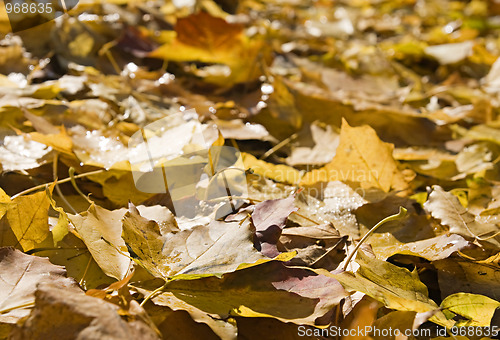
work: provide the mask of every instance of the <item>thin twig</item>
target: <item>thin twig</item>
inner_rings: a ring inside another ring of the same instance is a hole
[[[83,274],[79,282],[79,284],[82,288],[83,286],[84,280],[87,274],[90,267],[90,265],[93,259],[92,255],[91,255],[85,269]]]
[[[406,208],[400,206],[398,214],[391,215],[378,222],[374,227],[369,230],[359,242],[351,253],[346,260],[344,265],[343,270],[346,271],[349,264],[356,253],[357,251],[366,239],[372,234],[381,226],[387,222],[388,222],[402,218],[406,216],[407,210]]]
[[[12,196],[11,199],[13,199],[20,196],[42,189],[46,189],[49,185],[53,184],[55,182],[49,182],[51,183],[42,184],[25,190],[19,193]],[[98,170],[89,172],[74,176],[74,179],[82,178],[86,177],[105,172],[106,170],[104,169],[100,169],[102,170]],[[70,177],[57,181],[58,183],[60,184],[72,181]]]
[[[143,307],[145,303],[151,299],[153,297],[160,292],[166,287],[169,282],[170,281],[166,281],[165,284],[158,288],[153,291],[147,296],[145,298],[140,304],[141,307]]]
[[[5,308],[7,309],[0,310],[0,314],[3,314],[11,311],[17,309],[28,307],[34,307],[35,303],[35,301],[31,301],[33,302],[30,302],[16,306],[12,307]]]
[[[265,154],[258,159],[260,160],[264,160],[277,151],[290,142],[298,136],[298,133],[295,133],[293,134],[276,145],[265,153],[263,153]]]
[[[54,153],[53,166],[53,179],[55,184],[55,188],[58,195],[61,199],[70,209],[74,214],[78,214],[78,213],[70,203],[63,194],[61,190],[57,181],[57,175],[58,157],[58,153],[56,152]]]
[[[70,179],[71,183],[78,194],[84,198],[89,204],[93,204],[94,202],[87,197],[79,188],[76,183],[74,172],[75,174],[75,169],[72,167],[70,167],[68,172],[69,172]]]

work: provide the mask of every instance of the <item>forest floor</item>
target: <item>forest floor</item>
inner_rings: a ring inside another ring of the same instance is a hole
[[[7,2],[0,15],[0,338],[23,339],[363,339],[496,338],[500,329],[500,240],[500,6],[495,1],[385,0],[252,0],[100,1],[84,0],[68,9],[68,13],[48,22],[46,14],[14,15],[15,5]]]

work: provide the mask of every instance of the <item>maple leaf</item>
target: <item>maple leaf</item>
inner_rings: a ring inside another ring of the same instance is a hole
[[[423,205],[431,214],[435,218],[440,219],[442,223],[450,228],[450,232],[472,239],[489,243],[496,247],[500,246],[499,241],[494,238],[498,233],[498,227],[493,224],[487,224],[476,221],[476,217],[461,205],[457,197],[450,193],[445,191],[439,186],[434,186],[427,202]]]
[[[326,182],[338,180],[352,182],[358,182],[364,187],[375,187],[387,192],[392,189],[399,190],[404,190],[409,187],[405,179],[392,155],[393,149],[392,145],[381,141],[377,136],[374,130],[370,126],[354,127],[350,127],[344,119],[341,130],[340,141],[336,154],[331,162],[321,169],[313,170],[305,174],[301,181],[301,185],[311,185],[317,182]]]
[[[50,206],[50,201],[47,192],[43,191],[31,195],[25,196],[17,197],[10,201],[6,202],[0,202],[0,214],[5,213],[6,222],[8,223],[8,228],[3,228],[2,233],[6,239],[13,239],[7,235],[12,233],[16,242],[9,244],[2,244],[5,246],[20,246],[26,251],[34,248],[36,244],[41,242],[49,235],[48,214],[48,210]],[[52,191],[54,186],[50,186],[49,192]]]
[[[282,263],[274,261],[224,275],[221,279],[213,277],[187,281],[183,280],[173,281],[165,287],[166,293],[153,298],[153,302],[169,306],[173,305],[179,307],[178,299],[192,306],[186,310],[190,311],[193,307],[207,314],[218,315],[225,317],[229,315],[249,317],[265,317],[276,318],[285,322],[314,325],[316,320],[323,316],[348,295],[336,279],[316,274],[309,270],[298,268],[286,268]]]
[[[160,230],[155,222],[142,217],[132,205],[130,211],[126,213],[123,222],[123,237],[128,246],[137,256],[141,264],[154,275],[166,279],[170,277],[179,278],[194,278],[202,276],[219,275],[265,262],[272,260],[255,250],[252,242],[254,230],[248,218],[238,222],[231,222],[213,221],[207,225],[196,226],[189,230],[185,230],[175,233],[160,234]],[[286,261],[296,254],[283,254],[282,259]]]
[[[388,308],[406,311],[413,311],[421,313],[436,310],[439,308],[435,302],[429,298],[427,288],[420,280],[416,271],[411,272],[406,269],[395,266],[387,262],[370,257],[362,252],[358,252],[357,262],[361,265],[355,274],[344,272],[329,274],[338,279],[348,290],[353,290],[360,291],[385,304]],[[449,326],[453,324],[447,320],[444,315],[440,314],[431,319],[441,325],[445,325]]]

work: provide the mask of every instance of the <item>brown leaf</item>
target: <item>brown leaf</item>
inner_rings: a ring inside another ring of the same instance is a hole
[[[321,267],[329,270],[333,270],[337,268],[345,254],[342,248],[346,237],[341,237],[338,231],[330,224],[324,224],[315,226],[287,228],[284,229],[279,240],[283,248],[287,251],[296,251],[298,255],[288,262],[292,265],[307,266],[317,268]]]
[[[188,313],[192,320],[199,324],[204,324],[210,327],[210,329],[222,339],[225,340],[232,340],[237,339],[238,330],[233,321],[227,320],[216,314],[209,314],[188,303],[176,297],[173,293],[166,292],[154,299],[154,303],[161,306],[166,306],[175,311],[177,311],[177,314],[183,311]],[[139,288],[139,291],[145,295],[151,293],[144,289]],[[178,318],[183,319],[185,323],[190,322],[178,314],[174,319]],[[164,328],[173,328],[173,325],[163,325]],[[162,327],[160,324],[160,330]]]
[[[39,286],[36,292],[35,307],[31,314],[19,328],[15,329],[11,335],[11,339],[17,340],[24,339],[58,339],[62,340],[81,339],[136,339],[155,340],[160,338],[156,332],[141,321],[132,319],[128,322],[122,319],[118,313],[118,306],[73,290],[64,289],[52,284],[44,284]]]
[[[480,294],[484,295],[496,300],[500,300],[500,283],[498,279],[500,276],[500,268],[498,265],[454,259],[445,259],[433,262],[437,270],[439,284],[441,292],[441,296],[443,299],[448,296],[457,293],[463,292],[467,293]]]
[[[177,33],[177,38],[179,42],[193,47],[205,50],[210,53],[217,53],[221,50],[229,50],[239,43],[240,35],[243,31],[243,26],[238,24],[229,24],[223,19],[211,16],[210,14],[204,12],[200,12],[187,17],[179,19],[176,24],[175,29]]]
[[[293,212],[298,210],[294,204],[295,196],[293,195],[285,199],[268,200],[260,203],[255,206],[255,210],[252,214],[252,218],[256,231],[256,245],[258,250],[263,254],[271,258],[277,256],[279,253],[277,246],[281,232],[286,222],[289,215]]]
[[[31,304],[34,300],[35,291],[39,283],[49,281],[53,283],[58,289],[68,287],[78,291],[79,289],[74,279],[66,278],[66,271],[64,267],[53,265],[48,259],[24,254],[18,250],[11,248],[0,248],[0,322],[14,324],[19,320],[29,314]]]
[[[270,317],[286,322],[311,325],[320,324],[329,324],[329,318],[327,313],[331,312],[332,308],[348,295],[337,280],[323,275],[317,275],[311,271],[299,268],[287,268],[282,263],[274,261],[224,275],[222,279],[213,277],[187,281],[179,280],[169,283],[165,288],[166,293],[152,299],[156,303],[172,303],[169,297],[173,295],[188,304],[206,313],[227,317],[228,315],[248,317]]]

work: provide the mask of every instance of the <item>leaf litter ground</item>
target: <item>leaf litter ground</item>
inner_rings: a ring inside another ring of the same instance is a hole
[[[446,334],[493,337],[499,324],[500,222],[500,65],[499,8],[495,1],[257,1],[89,1],[82,1],[66,15],[36,28],[11,34],[7,15],[0,11],[0,161],[2,173],[0,180],[0,337],[16,339],[126,339],[255,339],[340,338],[330,330],[349,330],[365,327],[421,332],[423,338],[437,338]],[[163,173],[168,180],[164,189],[149,177],[139,178],[137,168],[148,164],[148,153],[161,160],[151,163],[150,176]],[[357,336],[376,339],[390,338],[367,332]],[[155,122],[167,122],[166,131],[157,132]],[[238,156],[229,162],[224,150],[233,150]],[[23,18],[35,27],[40,17]]]

